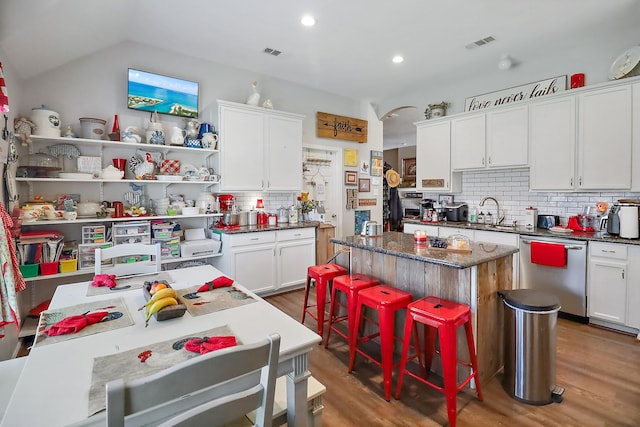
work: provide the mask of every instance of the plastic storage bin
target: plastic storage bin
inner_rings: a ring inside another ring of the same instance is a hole
[[[59,272],[62,273],[68,273],[72,272],[77,271],[78,265],[77,259],[70,259],[66,260],[63,260],[59,261]]]
[[[95,267],[95,248],[107,248],[112,246],[112,244],[107,242],[102,244],[82,244],[78,245],[78,264],[80,269],[87,269]],[[107,259],[102,261],[103,266],[107,265],[112,265],[112,261]]]
[[[41,275],[48,275],[57,274],[58,272],[59,267],[59,263],[60,262],[56,261],[54,262],[50,262],[40,263],[40,269]]]
[[[24,278],[29,278],[38,276],[39,268],[39,264],[25,264],[19,266],[20,271],[22,274]]]
[[[127,222],[119,224],[114,224],[112,227],[112,240],[114,245],[123,244],[138,243],[151,244],[151,226],[149,221],[135,221],[133,222]]]
[[[175,224],[171,223],[162,223],[158,224],[155,224],[152,226],[153,236],[154,239],[161,239],[165,240],[167,239],[171,239],[176,236],[173,235],[173,231]]]
[[[180,238],[174,238],[169,240],[159,239],[152,239],[152,244],[161,243],[161,259],[165,259],[176,258],[180,257]]]
[[[504,365],[503,388],[512,397],[527,404],[540,405],[561,401],[564,389],[556,385],[556,333],[557,315],[560,308],[560,301],[555,295],[533,289],[518,289],[509,291],[500,291],[499,295],[503,298],[504,306]]]
[[[104,243],[106,240],[106,229],[105,225],[94,225],[90,226],[82,226],[82,243],[85,244]]]

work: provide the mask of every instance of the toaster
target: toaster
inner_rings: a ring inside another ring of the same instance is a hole
[[[453,222],[464,222],[468,221],[468,204],[463,203],[448,205],[443,208],[446,215],[446,220]]]
[[[560,225],[560,217],[557,215],[545,215],[539,214],[537,220],[537,227],[540,228],[549,229],[555,226]]]

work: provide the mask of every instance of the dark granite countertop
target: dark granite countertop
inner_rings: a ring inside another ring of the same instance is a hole
[[[430,248],[426,245],[416,245],[412,235],[399,232],[387,232],[380,236],[373,237],[357,235],[340,238],[331,238],[330,242],[342,245],[424,262],[443,265],[450,267],[462,269],[517,253],[519,249],[513,246],[471,242],[472,253],[453,252],[435,248]]]
[[[490,226],[482,224],[469,224],[465,222],[441,222],[436,224],[424,223],[418,220],[404,220],[405,223],[428,225],[446,227],[487,231],[512,233],[522,235],[542,237],[549,237],[587,241],[597,241],[611,243],[619,243],[636,245],[640,245],[640,239],[626,239],[616,236],[612,236],[603,231],[589,232],[583,232],[575,231],[572,233],[559,233],[553,232],[540,228],[529,229],[524,227]]]
[[[214,231],[218,231],[225,234],[235,234],[270,231],[274,231],[291,229],[306,228],[312,227],[317,228],[321,223],[318,221],[302,221],[295,224],[283,223],[276,226],[261,225],[249,226],[244,226],[232,228],[213,228]]]

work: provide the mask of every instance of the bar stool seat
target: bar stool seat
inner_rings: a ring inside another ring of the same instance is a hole
[[[386,285],[379,285],[360,290],[357,297],[357,307],[355,319],[349,332],[350,352],[349,373],[354,369],[356,353],[360,354],[374,363],[382,367],[383,375],[385,399],[389,402],[391,394],[393,363],[393,358],[395,315],[397,311],[405,308],[413,300],[411,293]],[[378,318],[379,332],[363,337],[359,337],[357,325],[363,318],[363,307],[368,307],[378,312]],[[378,336],[380,337],[381,353],[381,361],[376,360],[357,346]]]
[[[325,318],[324,318],[326,303],[327,286],[330,286],[334,278],[347,274],[347,270],[339,265],[335,264],[323,264],[319,265],[309,266],[307,276],[305,289],[303,313],[301,323],[304,323],[307,314],[317,321],[317,331],[320,336],[323,337]],[[308,305],[308,298],[312,278],[315,282],[316,286],[316,304]],[[316,306],[316,312],[315,314],[309,309]]]
[[[471,315],[469,306],[433,296],[429,296],[411,303],[407,307],[404,336],[404,340],[397,388],[395,397],[399,398],[404,374],[407,374],[445,394],[450,427],[455,427],[456,419],[456,394],[474,378],[478,400],[483,401],[479,379],[477,357],[474,344],[471,320]],[[434,351],[435,337],[435,331],[438,331],[443,372],[444,388],[427,380],[426,376],[422,377],[406,369],[408,349],[412,331],[417,338],[417,329],[414,322],[423,323],[425,331],[425,366],[427,373],[430,369]],[[459,360],[457,356],[457,328],[463,326],[465,328],[468,350],[471,362]],[[456,367],[458,363],[472,368],[472,372],[459,386],[457,382],[457,371]]]
[[[358,294],[361,290],[380,284],[379,279],[359,273],[354,274],[339,276],[333,280],[329,313],[329,319],[325,344],[325,348],[328,348],[329,341],[331,332],[333,331],[348,341],[350,331],[356,328],[351,324],[356,321],[356,303]],[[342,316],[335,314],[336,306],[346,307],[339,303],[336,297],[336,292],[343,292],[346,296],[346,305],[347,313]],[[346,334],[337,328],[334,324],[348,320],[348,326]]]

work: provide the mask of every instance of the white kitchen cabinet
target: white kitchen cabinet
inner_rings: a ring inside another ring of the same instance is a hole
[[[416,163],[417,167],[416,189],[424,191],[434,191],[438,190],[456,192],[461,191],[461,173],[452,173],[451,166],[451,145],[450,120],[442,120],[435,123],[422,122],[417,125]]]
[[[454,171],[474,169],[482,169],[486,167],[486,121],[485,114],[470,115],[457,118],[451,120],[451,164]]]
[[[638,329],[638,336],[640,340],[640,246],[634,245],[629,245],[628,250],[628,266],[627,289],[627,326]]]
[[[627,300],[627,281],[628,277],[627,270],[627,245],[596,242],[592,242],[589,246],[588,279],[588,314],[590,318],[598,319],[613,323],[626,324]]]
[[[628,84],[610,88],[585,92],[578,96],[578,179],[577,188],[581,190],[600,189],[610,190],[631,188],[631,168],[632,156],[631,123],[632,118],[631,101],[631,88]]]
[[[302,228],[304,229],[287,230],[277,231],[277,254],[278,290],[288,287],[299,285],[306,282],[306,278],[308,267],[315,264],[315,229],[311,228]]]
[[[528,166],[528,105],[502,109],[494,111],[486,112],[486,145],[487,167],[492,168],[519,167],[524,167]]]
[[[251,290],[260,294],[267,294],[281,291],[293,286],[304,284],[306,280],[307,268],[315,263],[315,227],[310,227],[293,229],[229,234],[221,233],[222,245],[222,256],[213,261],[214,266]]]
[[[532,103],[529,107],[530,169],[530,189],[554,191],[563,190],[573,190],[575,186],[576,121],[576,104],[574,96],[555,98],[551,100]]]
[[[220,157],[221,191],[299,191],[302,187],[302,121],[305,116],[230,102],[218,100],[219,109],[220,145],[222,153]]]
[[[640,114],[637,113],[640,112],[640,83],[632,84],[632,111],[636,113],[632,116],[632,186],[631,191],[637,192],[640,191]]]

